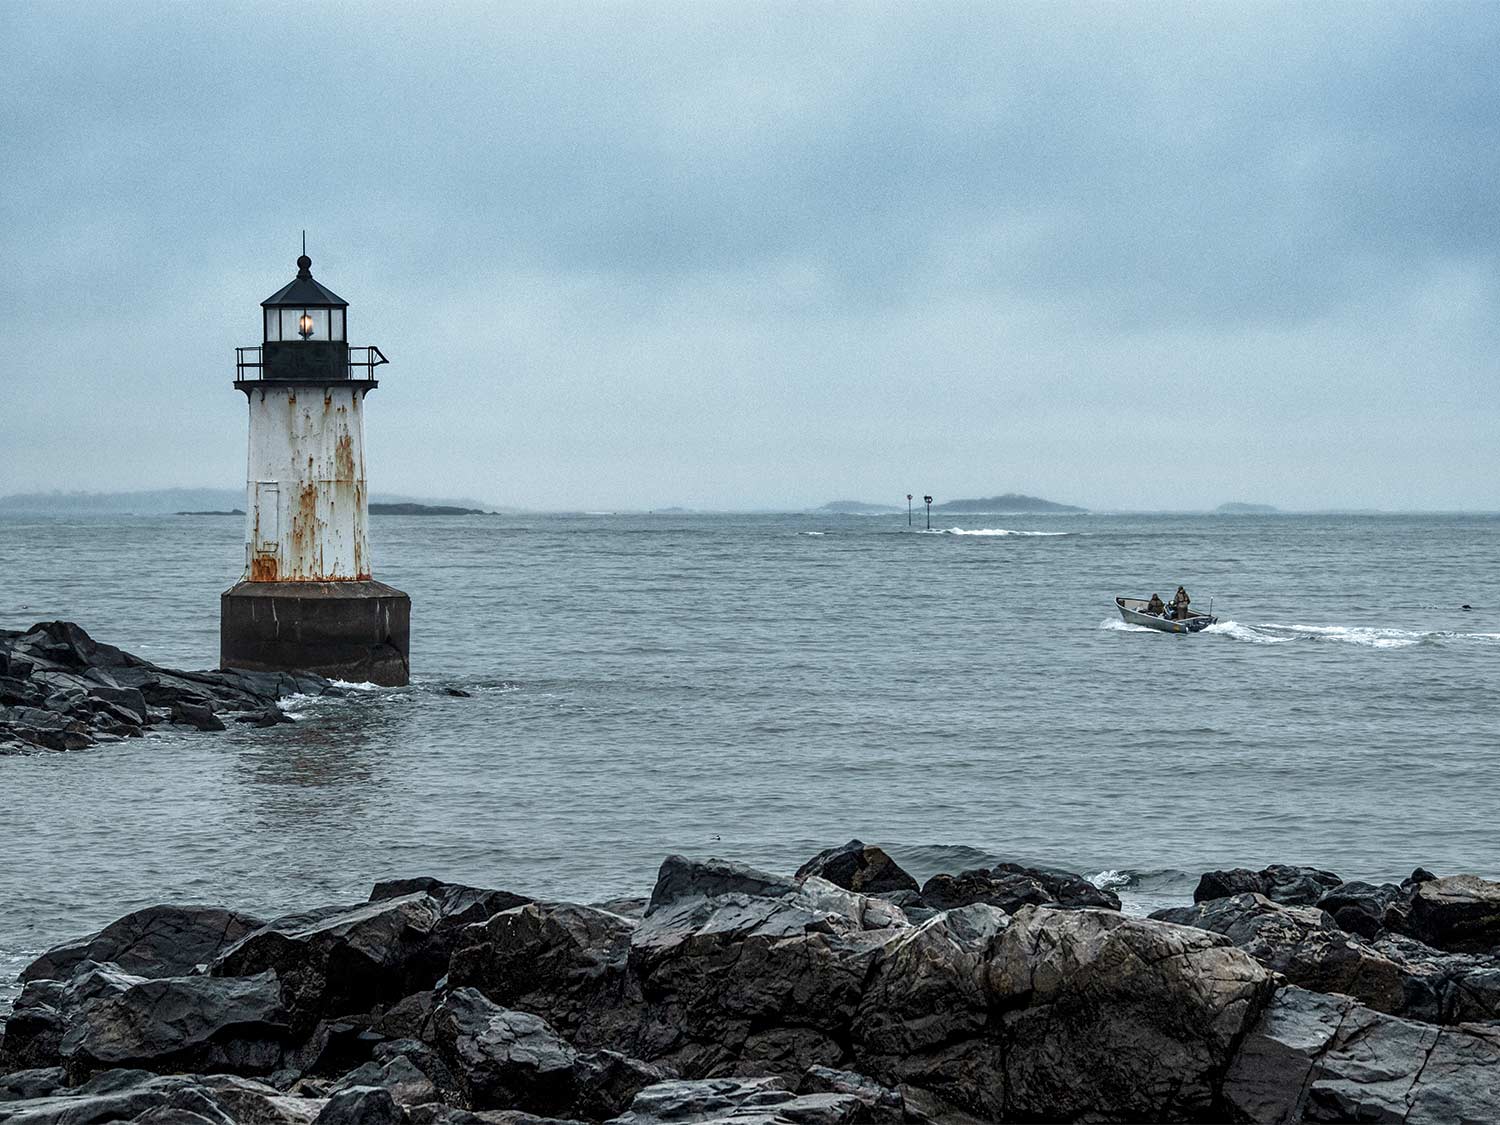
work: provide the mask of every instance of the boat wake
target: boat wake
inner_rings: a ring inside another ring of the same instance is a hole
[[[967,529],[954,527],[946,529],[935,528],[921,530],[918,534],[988,537],[1061,537],[1070,535],[1070,532],[1055,532],[993,528]]]
[[[1107,631],[1114,631],[1144,633],[1154,633],[1159,632],[1148,627],[1126,622],[1119,618],[1108,618],[1101,622],[1100,628]]]
[[[1377,649],[1402,649],[1422,645],[1449,644],[1500,645],[1500,633],[1486,632],[1467,633],[1447,630],[1408,630],[1382,627],[1270,623],[1247,625],[1230,620],[1208,627],[1205,632],[1255,644],[1280,644],[1298,641],[1320,643],[1338,643]]]

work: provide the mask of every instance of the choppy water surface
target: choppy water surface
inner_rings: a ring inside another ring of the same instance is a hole
[[[1138,910],[1191,892],[1189,874],[1220,865],[1308,862],[1363,879],[1405,875],[1415,865],[1500,876],[1494,803],[1500,777],[1500,520],[1493,517],[948,517],[949,530],[912,533],[902,518],[662,516],[377,517],[376,575],[413,595],[413,686],[298,704],[295,726],[165,735],[73,753],[0,758],[0,980],[40,949],[156,900],[215,900],[262,912],[363,896],[375,878],[422,873],[582,900],[647,890],[665,853],[721,854],[787,872],[819,848],[856,836],[885,844],[919,877],[1000,857],[1112,875]],[[217,655],[217,595],[237,577],[242,520],[186,518],[0,519],[0,627],[68,617],[101,638],[171,667],[211,667]],[[1113,594],[1170,594],[1179,581],[1221,617],[1209,633],[1185,639],[1126,627],[1115,619]]]

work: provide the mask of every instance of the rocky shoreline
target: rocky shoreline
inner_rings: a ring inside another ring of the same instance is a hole
[[[153,726],[213,731],[226,730],[224,718],[265,727],[291,721],[278,704],[287,696],[339,694],[339,688],[324,678],[309,674],[209,671],[190,672],[165,669],[113,646],[97,643],[74,622],[42,622],[23,632],[0,630],[0,754],[74,750],[142,735]]]
[[[153,906],[46,953],[23,972],[24,988],[0,1036],[0,1121],[12,1125],[81,1125],[100,1121],[397,1125],[613,1121],[622,1125],[674,1122],[801,1123],[1031,1121],[1482,1121],[1500,1119],[1500,885],[1467,875],[1438,878],[1420,869],[1400,884],[1349,883],[1318,869],[1279,866],[1205,874],[1191,906],[1127,918],[1113,895],[1074,875],[1005,864],[916,882],[879,848],[851,840],[784,876],[721,860],[666,859],[648,899],[581,905],[421,878],[378,883],[367,900],[265,920],[216,906]]]

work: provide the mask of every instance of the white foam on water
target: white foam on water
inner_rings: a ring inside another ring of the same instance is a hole
[[[1114,869],[1106,869],[1092,875],[1085,876],[1088,882],[1100,889],[1117,889],[1132,885],[1134,879],[1129,873]]]
[[[803,531],[798,534],[814,537],[821,537],[826,536],[827,533],[822,531]]]
[[[1347,643],[1366,647],[1390,649],[1410,647],[1421,643],[1424,639],[1441,635],[1436,633],[1386,628],[1351,626],[1266,623],[1263,628],[1282,631],[1296,637]]]
[[[1228,637],[1235,640],[1259,644],[1277,644],[1286,643],[1293,638],[1275,636],[1264,632],[1252,626],[1245,625],[1231,620],[1224,620],[1209,626],[1202,632]]]
[[[1099,627],[1104,630],[1111,631],[1136,632],[1146,633],[1159,632],[1148,627],[1126,622],[1118,618],[1111,618],[1103,620]]]
[[[919,534],[940,534],[961,536],[1002,537],[1014,536],[1021,537],[1057,537],[1069,535],[1069,532],[1054,532],[992,528],[968,529],[955,527],[946,529],[925,529]]]

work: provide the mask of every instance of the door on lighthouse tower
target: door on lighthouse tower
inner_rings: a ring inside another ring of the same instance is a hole
[[[252,581],[275,581],[279,578],[280,514],[279,482],[256,482],[253,513],[254,525],[251,543],[250,577]]]

